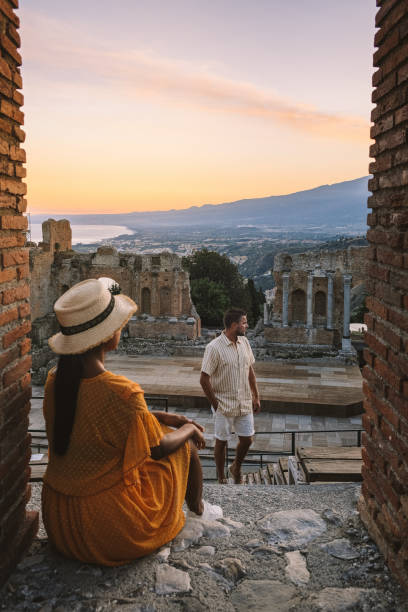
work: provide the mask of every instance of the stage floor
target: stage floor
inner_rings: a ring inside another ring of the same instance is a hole
[[[283,362],[257,362],[255,368],[263,411],[284,414],[343,417],[356,415],[362,413],[362,378],[358,366],[304,364]],[[151,357],[108,354],[105,367],[116,373],[121,374],[139,383],[147,395],[158,396],[162,395],[169,398],[169,404],[186,409],[208,407],[208,403],[199,384],[201,359],[185,357]]]

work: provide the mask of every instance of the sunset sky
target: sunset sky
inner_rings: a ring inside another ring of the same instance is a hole
[[[25,105],[28,197],[30,213],[124,212],[167,209],[287,193],[363,176],[368,173],[369,124],[375,5],[373,0],[161,0],[96,0],[60,2],[53,0],[21,0],[20,7]]]

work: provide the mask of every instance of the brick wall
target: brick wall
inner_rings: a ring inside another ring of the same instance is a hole
[[[21,179],[25,176],[25,152],[20,146],[25,136],[22,130],[23,114],[20,109],[24,99],[20,91],[22,84],[19,67],[22,61],[18,50],[20,40],[18,32],[19,20],[14,11],[18,5],[17,0],[0,0],[0,584],[4,582],[37,531],[39,517],[34,513],[26,513],[26,504],[31,493],[28,484],[28,462],[30,454],[29,438],[27,433],[31,391],[29,370],[31,366],[30,341],[26,336],[30,329],[29,281],[28,251],[24,246],[27,220],[23,215],[26,208],[25,194],[26,186]]]
[[[376,105],[372,113],[373,126],[370,133],[375,141],[370,151],[375,161],[369,166],[373,177],[368,185],[372,192],[367,205],[373,210],[368,216],[368,232],[370,264],[366,322],[368,327],[364,388],[365,402],[364,426],[366,431],[364,440],[363,493],[360,503],[361,516],[385,556],[390,567],[404,586],[408,588],[408,313],[408,7],[404,0],[376,0],[380,8],[376,17],[377,30],[375,41],[374,65],[377,69],[373,77],[373,101]]]

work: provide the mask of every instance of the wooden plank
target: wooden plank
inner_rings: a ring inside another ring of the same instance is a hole
[[[275,470],[276,464],[269,463],[268,465],[267,463],[267,468],[271,482],[271,483],[273,482]]]
[[[261,477],[263,480],[265,485],[271,485],[272,483],[269,471],[268,471],[267,467],[260,469]]]
[[[314,459],[335,460],[339,459],[350,460],[361,460],[362,456],[362,451],[361,447],[297,447],[296,452],[300,460],[309,459]]]
[[[303,460],[303,464],[307,479],[309,482],[318,481],[350,481],[357,482],[362,480],[361,471],[362,461],[358,460]]]
[[[288,484],[289,480],[288,471],[288,459],[283,457],[281,457],[278,462],[279,470],[280,468],[280,473],[282,478],[283,484]]]
[[[32,463],[34,464],[30,464],[31,472],[31,474],[29,480],[31,482],[37,482],[42,481],[44,473],[45,473],[47,467],[47,463]]]
[[[253,472],[253,476],[255,483],[256,484],[262,484],[261,478],[259,472],[255,472],[254,474]]]

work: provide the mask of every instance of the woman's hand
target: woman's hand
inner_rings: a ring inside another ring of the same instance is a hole
[[[204,449],[205,447],[205,441],[204,437],[202,433],[203,429],[198,429],[197,425],[196,427],[195,425],[195,430],[192,435],[191,438],[193,441],[198,450]]]
[[[178,428],[186,424],[192,424],[201,431],[205,431],[204,430],[203,426],[186,417],[186,416],[174,413],[158,412],[153,412],[153,413],[159,421],[159,422],[163,424],[171,427]]]

